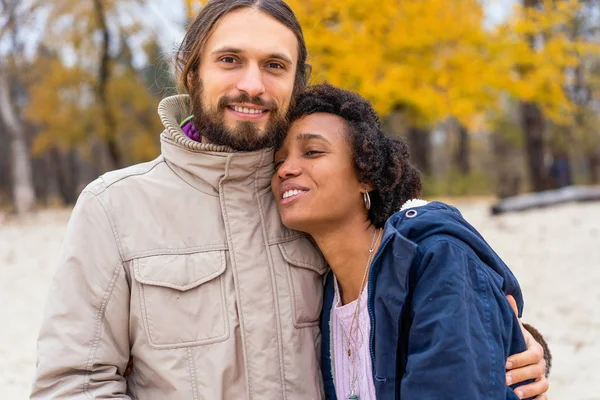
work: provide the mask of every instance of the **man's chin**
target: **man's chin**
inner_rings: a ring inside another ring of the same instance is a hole
[[[225,124],[226,128],[231,132],[235,132],[237,134],[244,131],[248,130],[249,126],[252,126],[251,130],[258,138],[265,136],[265,132],[266,124],[259,124],[255,122],[249,121],[238,121],[236,122],[230,122]]]

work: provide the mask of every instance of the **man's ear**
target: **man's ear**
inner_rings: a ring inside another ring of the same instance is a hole
[[[197,69],[195,70],[190,70],[187,75],[186,79],[187,83],[187,87],[190,88],[189,92],[193,91],[191,89],[193,88],[200,83],[199,80],[198,73]]]

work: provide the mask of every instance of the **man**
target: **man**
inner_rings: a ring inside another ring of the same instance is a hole
[[[300,27],[291,9],[280,0],[218,0],[207,3],[187,32],[177,58],[181,82],[191,96],[167,98],[158,107],[165,130],[161,136],[161,156],[154,161],[106,174],[91,184],[81,194],[70,221],[59,269],[54,280],[38,343],[38,364],[32,398],[49,398],[236,399],[318,399],[323,395],[319,366],[319,318],[322,299],[322,277],[327,265],[306,237],[282,227],[269,187],[272,171],[272,144],[286,131],[285,116],[294,94],[304,87],[308,79],[307,53]],[[190,137],[178,126],[192,112],[195,116],[185,127]],[[123,378],[129,358],[133,357],[133,373]]]

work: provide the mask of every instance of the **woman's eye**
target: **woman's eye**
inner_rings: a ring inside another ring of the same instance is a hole
[[[313,156],[324,153],[322,151],[314,150],[310,150],[306,152],[306,155],[309,156]]]
[[[282,160],[278,160],[280,161],[275,161],[274,164],[275,170],[276,170],[282,165],[284,161]]]

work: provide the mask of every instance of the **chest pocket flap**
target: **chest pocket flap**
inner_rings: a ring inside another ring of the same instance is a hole
[[[224,275],[226,268],[226,260],[224,251],[210,251],[190,254],[152,256],[134,260],[134,277],[137,282],[133,296],[139,296],[139,303],[141,315],[150,345],[159,349],[166,349],[206,345],[226,340],[229,334],[229,323],[226,310],[227,305],[224,290]]]
[[[309,269],[322,275],[327,271],[328,267],[322,255],[315,245],[307,238],[300,238],[292,241],[282,243],[279,245],[282,255],[286,262],[294,266]]]
[[[219,276],[225,271],[226,265],[221,251],[212,251],[185,255],[162,255],[139,259],[135,266],[135,277],[138,282],[147,285],[166,287],[182,291],[187,291],[211,280]]]

